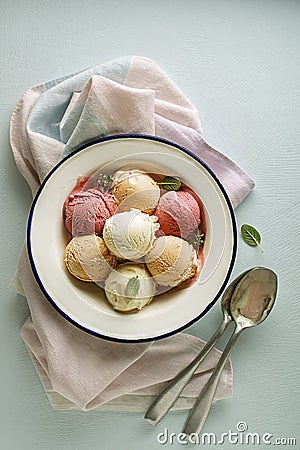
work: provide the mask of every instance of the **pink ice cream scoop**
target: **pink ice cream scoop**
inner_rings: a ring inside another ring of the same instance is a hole
[[[158,221],[160,225],[160,229],[164,234],[177,236],[186,239],[190,233],[196,229],[199,225],[201,220],[200,217],[200,210],[199,205],[195,198],[188,191],[169,191],[161,196],[160,200],[156,209],[155,214],[158,218]]]
[[[96,188],[92,188],[85,190],[81,190],[75,187],[66,200],[64,204],[64,216],[66,228],[74,236],[89,234],[101,234],[106,220],[116,212],[117,206],[113,196],[108,192],[103,192]]]

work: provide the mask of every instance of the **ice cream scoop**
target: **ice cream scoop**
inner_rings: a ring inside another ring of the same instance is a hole
[[[128,212],[117,213],[106,220],[103,230],[103,238],[110,251],[119,258],[130,260],[137,260],[141,258],[151,250],[154,241],[156,237],[155,234],[159,227],[156,216],[151,216],[134,209]]]
[[[132,207],[149,214],[153,213],[158,203],[160,196],[160,189],[157,183],[148,174],[135,170],[129,170],[127,171],[117,171],[114,176],[111,190],[118,204],[118,212],[130,211]]]
[[[174,287],[193,277],[197,272],[198,268],[196,251],[193,246],[186,241],[178,237],[169,235],[157,237],[154,243],[153,247],[145,257],[145,261],[148,269],[157,284],[164,286]]]
[[[111,193],[102,191],[96,188],[92,188],[85,190],[80,190],[75,187],[64,203],[64,215],[66,228],[72,235],[95,234],[100,235],[107,217],[108,218],[116,212],[117,206],[114,198]]]
[[[93,234],[90,235],[76,236],[67,244],[65,251],[65,264],[70,273],[77,278],[83,281],[92,281],[96,282],[105,280],[113,268],[116,267],[116,258],[114,255],[110,254],[102,238]]]
[[[183,191],[169,191],[162,195],[156,209],[155,214],[158,218],[158,221],[160,225],[160,229],[166,234],[180,237],[187,238],[191,232],[195,230],[200,225],[200,209],[196,200],[189,192]]]
[[[149,303],[150,303],[154,296],[155,292],[155,284],[144,264],[128,262],[128,263],[121,264],[113,271],[110,274],[105,282],[105,293],[108,300],[116,310],[124,312],[130,312],[139,310]]]

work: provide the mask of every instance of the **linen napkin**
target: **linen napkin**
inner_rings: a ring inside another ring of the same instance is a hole
[[[132,56],[119,58],[67,76],[30,88],[18,102],[11,118],[11,146],[17,167],[28,183],[34,195],[49,171],[65,156],[84,143],[102,136],[125,133],[149,134],[165,138],[185,147],[196,154],[211,167],[225,187],[233,205],[237,206],[255,185],[252,179],[230,159],[208,145],[202,136],[202,130],[197,110],[193,105],[155,62],[145,57]],[[51,306],[40,290],[32,273],[25,244],[20,259],[17,273],[11,284],[12,289],[26,296],[30,311],[30,316],[22,327],[21,334],[52,405],[57,408],[110,409],[144,411],[165,383],[192,360],[204,344],[199,338],[183,333],[151,343],[130,344],[106,341],[85,333],[68,322]],[[190,407],[215,366],[221,353],[215,348],[176,402],[173,408],[186,408]],[[215,399],[230,396],[232,391],[232,369],[229,361],[223,372],[216,394]]]

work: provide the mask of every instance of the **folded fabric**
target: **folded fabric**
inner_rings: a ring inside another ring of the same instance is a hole
[[[234,207],[238,205],[255,185],[250,177],[230,159],[208,145],[203,138],[197,110],[169,78],[153,61],[143,57],[126,57],[95,66],[87,70],[48,82],[29,89],[19,101],[13,113],[11,123],[11,146],[17,166],[29,184],[34,195],[43,180],[52,168],[65,156],[84,143],[106,135],[129,133],[157,135],[184,146],[196,154],[211,167],[225,187]],[[97,408],[136,410],[145,410],[158,390],[196,355],[203,345],[203,341],[183,333],[152,343],[126,344],[106,341],[90,335],[76,328],[59,315],[42,294],[33,276],[25,245],[20,258],[17,276],[10,286],[26,296],[30,310],[30,315],[23,327],[21,333],[42,382],[53,405],[57,407],[76,407],[85,410]],[[204,385],[219,356],[219,352],[215,348],[182,394],[175,407],[187,408]],[[229,361],[223,373],[215,399],[231,396],[232,384],[232,369]]]

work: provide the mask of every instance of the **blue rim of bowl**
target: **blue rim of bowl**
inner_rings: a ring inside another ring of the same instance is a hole
[[[87,142],[73,151],[56,164],[44,179],[34,198],[30,210],[27,225],[27,246],[30,263],[35,278],[42,292],[54,308],[66,319],[76,327],[96,337],[115,342],[132,343],[136,343],[149,342],[165,338],[173,335],[189,327],[203,317],[212,307],[216,302],[224,290],[230,278],[236,258],[237,252],[237,229],[234,211],[228,195],[222,184],[210,167],[196,155],[186,148],[170,141],[166,139],[151,135],[143,134],[118,134],[103,137]],[[179,150],[187,154],[203,166],[206,171],[210,174],[217,184],[221,191],[227,204],[230,214],[233,233],[233,246],[230,264],[225,278],[218,292],[214,298],[200,314],[190,321],[183,325],[173,330],[154,337],[133,339],[118,338],[113,336],[109,336],[95,331],[88,328],[75,321],[58,306],[53,298],[49,295],[40,278],[33,257],[31,245],[31,233],[32,221],[35,208],[38,199],[45,186],[55,171],[67,160],[84,149],[96,144],[119,139],[130,139],[130,138],[154,141],[166,144]]]

